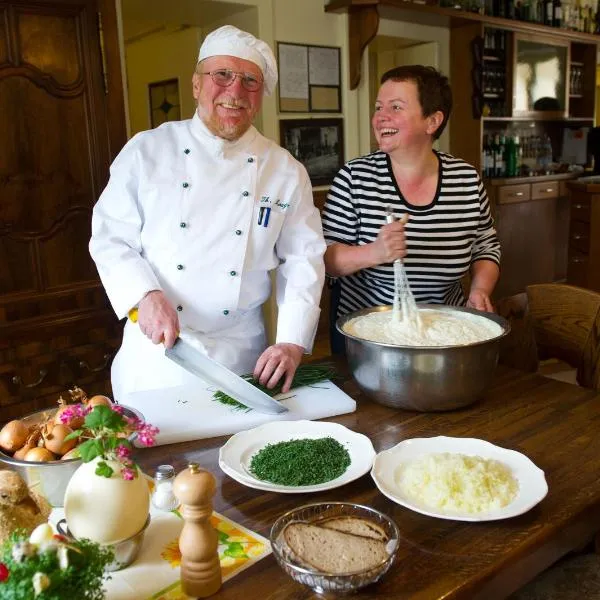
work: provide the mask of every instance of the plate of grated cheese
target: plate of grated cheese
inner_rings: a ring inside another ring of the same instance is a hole
[[[481,439],[438,436],[429,438],[417,438],[406,440],[378,454],[373,464],[371,475],[379,490],[386,496],[398,504],[425,515],[446,519],[465,521],[487,521],[505,519],[525,513],[540,502],[547,494],[548,488],[544,473],[525,455],[516,451],[500,447]]]

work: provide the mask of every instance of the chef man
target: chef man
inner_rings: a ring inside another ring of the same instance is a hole
[[[303,354],[311,351],[320,310],[319,304],[324,278],[323,256],[325,248],[319,214],[313,203],[311,183],[303,166],[277,144],[263,136],[251,125],[261,106],[263,94],[272,94],[278,78],[275,57],[266,43],[232,26],[224,26],[209,34],[201,46],[192,84],[197,109],[192,119],[166,123],[157,128],[137,134],[126,144],[111,166],[110,179],[93,212],[90,251],[117,317],[124,319],[132,308],[138,307],[138,323],[126,322],[122,345],[111,367],[114,398],[122,401],[129,392],[180,385],[198,380],[164,356],[164,346],[171,347],[180,332],[213,358],[239,374],[252,372],[261,383],[272,387],[282,379],[286,392]],[[261,307],[271,293],[270,271],[275,269],[278,312],[276,344],[267,347]]]

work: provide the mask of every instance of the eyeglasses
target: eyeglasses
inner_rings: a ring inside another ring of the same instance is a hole
[[[263,81],[252,74],[233,71],[229,69],[219,69],[209,72],[202,72],[203,75],[210,75],[214,83],[222,87],[228,87],[232,85],[236,77],[240,77],[242,85],[246,90],[252,92],[257,91],[261,88]]]

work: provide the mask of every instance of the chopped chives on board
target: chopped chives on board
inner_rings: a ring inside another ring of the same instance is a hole
[[[303,486],[320,484],[335,479],[343,474],[351,463],[350,455],[345,447],[332,437],[313,439],[296,439],[267,445],[251,458],[249,469],[252,474],[260,480],[267,481],[280,485],[293,486]]]
[[[328,363],[323,364],[314,365],[308,364],[300,365],[295,372],[291,387],[292,389],[304,386],[309,386],[326,380],[331,379],[335,376],[334,366]],[[253,410],[222,391],[218,390],[213,395],[213,400],[225,405],[230,406],[235,410],[248,411]],[[260,384],[254,379],[252,374],[241,375],[241,377],[265,393],[272,397],[281,393],[282,382],[278,383],[272,390]]]

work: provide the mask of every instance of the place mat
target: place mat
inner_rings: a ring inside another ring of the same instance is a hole
[[[146,532],[139,555],[131,565],[119,571],[110,573],[110,579],[104,583],[107,600],[130,600],[134,598],[141,600],[190,600],[181,590],[180,579],[180,568],[181,556],[178,545],[178,540],[184,522],[178,510],[167,512],[157,509],[151,505],[150,513],[151,521]],[[270,542],[262,536],[249,530],[217,512],[212,512],[211,523],[217,531],[219,539],[218,552],[220,560],[223,582],[227,581],[239,573],[271,553]],[[64,508],[53,508],[49,521],[55,526],[64,516]],[[150,488],[153,482],[149,481]]]

